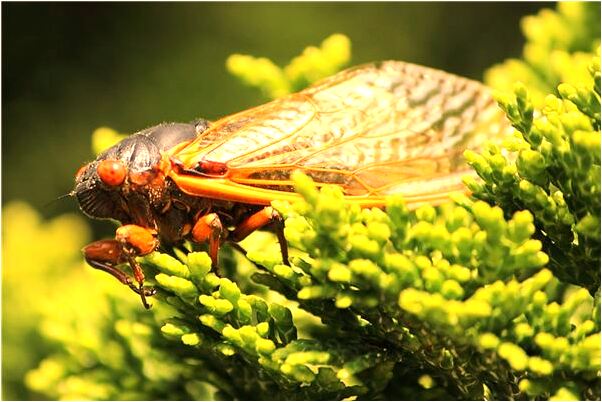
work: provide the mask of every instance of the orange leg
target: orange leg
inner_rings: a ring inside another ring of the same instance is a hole
[[[149,254],[155,250],[160,245],[156,236],[156,231],[136,225],[131,224],[122,226],[117,229],[115,238],[122,246],[125,252],[125,256],[132,270],[135,279],[138,284],[138,290],[145,308],[151,308],[146,299],[147,293],[155,294],[155,290],[146,288],[143,285],[145,277],[142,268],[135,259],[136,256],[141,256]]]
[[[130,278],[122,271],[115,267],[119,264],[124,262],[121,245],[115,240],[100,240],[89,244],[82,249],[84,256],[89,265],[93,267],[109,273],[119,280],[122,284],[129,285],[132,283]]]
[[[116,278],[122,283],[128,286],[140,296],[144,305],[147,309],[151,307],[146,300],[146,296],[151,296],[155,294],[155,289],[143,286],[144,280],[144,275],[142,269],[135,259],[136,256],[148,254],[156,249],[158,242],[151,230],[134,225],[126,225],[118,228],[116,232],[116,236],[114,240],[103,240],[94,242],[85,247],[83,251],[86,261],[93,267],[107,272]],[[117,267],[119,264],[128,262],[132,269],[133,274],[138,286],[135,286],[129,276]]]
[[[223,231],[223,226],[219,217],[216,213],[210,213],[199,218],[194,225],[191,232],[192,240],[199,243],[209,242],[209,255],[212,261],[212,267],[217,270],[218,264],[218,254],[221,243],[221,239]]]
[[[276,233],[279,243],[284,264],[289,265],[288,256],[288,249],[286,240],[284,236],[284,224],[281,216],[271,207],[266,207],[252,215],[243,221],[232,233],[232,239],[235,243],[241,241],[254,231],[263,227],[269,224],[274,223]]]

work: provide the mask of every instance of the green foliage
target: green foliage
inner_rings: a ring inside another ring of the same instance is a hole
[[[386,349],[399,351],[400,357],[397,363],[422,369],[453,399],[508,399],[518,393],[523,397],[550,397],[563,387],[582,396],[597,392],[600,335],[596,326],[593,299],[586,290],[573,288],[565,294],[560,283],[545,266],[548,262],[548,256],[541,252],[542,242],[531,238],[535,232],[533,215],[526,211],[517,212],[511,219],[504,219],[502,210],[480,201],[458,200],[460,204],[444,206],[438,209],[426,206],[410,213],[399,198],[391,198],[385,211],[344,207],[343,196],[339,189],[326,187],[318,192],[307,177],[296,177],[296,190],[304,196],[305,201],[292,206],[279,203],[274,204],[286,218],[286,236],[292,246],[304,252],[295,259],[295,265],[287,270],[279,269],[277,256],[258,258],[259,252],[250,251],[247,256],[264,267],[278,286],[284,285],[301,307],[321,317],[323,322],[338,323],[348,339],[361,338],[376,339]],[[404,383],[403,377],[391,379],[395,383]],[[508,378],[523,378],[514,382]]]
[[[157,321],[140,309],[140,304],[127,293],[106,292],[96,295],[92,303],[81,303],[87,297],[80,289],[79,294],[68,291],[63,295],[78,303],[62,310],[60,317],[55,315],[46,318],[42,325],[46,339],[60,346],[57,352],[44,359],[36,369],[29,372],[24,380],[29,388],[50,399],[105,400],[176,399],[214,399],[215,389],[196,370],[203,370],[202,363],[191,359],[182,364],[186,357],[175,349],[157,331],[162,321]],[[160,315],[163,310],[159,305],[154,313]],[[86,290],[84,283],[74,283]],[[115,282],[110,284],[115,290]]]
[[[558,96],[547,95],[543,109],[535,109],[530,97],[530,93],[523,84],[516,84],[513,95],[498,94],[497,100],[516,130],[513,136],[507,139],[502,147],[490,145],[480,154],[470,151],[465,152],[467,161],[481,177],[482,183],[469,178],[465,181],[475,196],[503,208],[507,216],[521,209],[529,209],[535,216],[536,235],[544,244],[544,249],[551,258],[550,267],[556,275],[564,281],[586,287],[593,294],[600,286],[600,118],[600,51],[590,60],[589,73],[590,79],[582,85],[576,86],[564,83],[558,86]]]
[[[172,257],[156,253],[142,260],[148,273],[156,270],[155,278],[160,291],[157,298],[174,309],[174,316],[161,329],[167,338],[189,347],[188,356],[195,357],[206,356],[210,361],[217,360],[227,368],[230,387],[226,389],[215,383],[226,399],[315,399],[320,398],[339,399],[355,395],[374,394],[384,385],[380,376],[391,365],[392,357],[382,353],[377,347],[334,337],[319,339],[299,339],[289,301],[276,302],[264,291],[257,294],[246,293],[233,281],[210,272],[211,262],[206,253],[189,253],[185,259],[185,264]],[[249,380],[255,376],[260,378],[261,386]],[[354,375],[359,372],[363,374],[361,379]],[[237,374],[230,373],[235,367]]]
[[[2,383],[4,391],[2,399],[19,399],[26,395],[26,391],[23,376],[43,358],[48,350],[48,343],[44,335],[37,328],[43,317],[50,315],[59,304],[49,304],[47,300],[55,300],[70,282],[87,276],[82,272],[89,272],[84,267],[79,250],[90,238],[89,230],[84,219],[76,214],[63,215],[45,222],[38,213],[25,203],[16,202],[6,205],[3,209],[2,238],[2,328],[3,369]]]
[[[350,62],[351,54],[351,46],[349,38],[341,34],[333,34],[324,40],[320,47],[309,46],[300,55],[294,58],[283,68],[279,67],[272,61],[264,57],[259,58],[247,55],[233,54],[227,59],[226,66],[228,70],[246,84],[260,89],[265,96],[270,99],[277,98],[304,88],[310,84],[337,72]]]
[[[535,16],[526,16],[521,22],[521,28],[528,41],[524,46],[522,59],[510,59],[488,70],[485,75],[485,82],[491,87],[504,92],[510,92],[517,81],[528,83],[533,102],[538,107],[543,106],[546,95],[554,91],[561,82],[576,86],[590,81],[586,68],[591,61],[591,54],[600,46],[600,2],[559,2],[557,10],[543,9]]]

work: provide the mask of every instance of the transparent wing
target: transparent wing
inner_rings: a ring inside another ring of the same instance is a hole
[[[204,162],[211,162],[225,166],[227,179],[238,184],[291,192],[290,174],[299,168],[320,184],[340,184],[346,195],[371,197],[399,193],[408,195],[429,194],[461,188],[461,177],[468,169],[462,158],[463,150],[479,148],[486,139],[499,138],[507,132],[510,126],[484,86],[479,83],[440,71],[407,63],[390,61],[346,70],[301,92],[219,120],[199,138],[175,155],[188,169],[197,169]]]

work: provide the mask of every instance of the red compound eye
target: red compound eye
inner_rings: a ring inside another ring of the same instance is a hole
[[[127,172],[126,168],[122,162],[118,160],[103,160],[98,164],[97,168],[97,172],[100,178],[106,185],[111,186],[116,186],[120,185],[124,182]]]

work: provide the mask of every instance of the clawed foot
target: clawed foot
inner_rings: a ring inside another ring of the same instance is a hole
[[[140,296],[143,304],[146,309],[150,309],[151,305],[147,302],[146,298],[152,296],[156,294],[156,289],[152,287],[148,287],[141,284],[138,286],[134,285],[133,283],[129,283],[129,287],[136,293]]]

